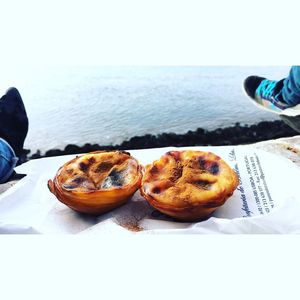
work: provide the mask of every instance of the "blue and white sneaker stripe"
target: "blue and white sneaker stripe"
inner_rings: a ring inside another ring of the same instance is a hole
[[[277,81],[273,81],[265,79],[264,78],[256,90],[255,93],[255,101],[260,104],[264,106],[264,107],[273,111],[280,112],[285,109],[290,107],[290,105],[286,104],[279,100],[279,99],[281,95],[281,90],[277,93],[275,92]]]

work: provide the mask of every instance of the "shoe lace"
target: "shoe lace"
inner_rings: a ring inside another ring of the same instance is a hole
[[[277,82],[278,81],[274,81],[266,80],[267,79],[263,80],[257,89],[257,91],[256,91],[261,97],[269,99],[274,98],[276,98],[277,95],[275,95],[274,90],[276,86]]]

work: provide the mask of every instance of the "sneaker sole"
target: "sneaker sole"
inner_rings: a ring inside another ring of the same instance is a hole
[[[300,104],[296,105],[296,106],[285,109],[280,112],[270,109],[255,101],[255,99],[251,98],[247,93],[243,87],[243,91],[247,98],[249,98],[251,103],[255,105],[257,107],[266,111],[277,114],[278,115],[283,115],[291,117],[295,117],[300,115]]]
[[[300,115],[300,104],[297,105],[293,107],[288,108],[284,110],[279,114],[289,116],[291,117],[295,117]]]
[[[277,114],[278,115],[282,114],[283,110],[281,112],[272,110],[272,109],[266,107],[259,103],[254,99],[249,96],[245,90],[244,86],[243,88],[243,92],[246,96],[246,97],[250,99],[252,104],[253,104],[257,107],[266,111]],[[299,113],[300,115],[300,110]]]

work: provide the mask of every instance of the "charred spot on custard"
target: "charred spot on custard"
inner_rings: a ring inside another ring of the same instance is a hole
[[[159,173],[159,169],[155,164],[149,171],[149,172],[151,175],[155,175]]]
[[[68,189],[72,189],[79,188],[77,187],[87,179],[83,177],[78,176],[80,177],[77,177],[73,178],[71,182],[69,183],[67,183],[63,184],[63,188]]]
[[[110,170],[113,166],[113,164],[109,162],[103,161],[105,162],[101,162],[100,165],[99,163],[95,171],[97,173],[105,172],[106,171]]]
[[[86,173],[88,170],[96,161],[94,157],[89,157],[91,158],[88,158],[86,162],[80,162],[79,165],[79,169],[84,172]]]
[[[74,177],[76,178],[72,179],[72,182],[76,184],[79,184],[85,181],[87,179],[83,177]]]
[[[101,188],[106,189],[108,189],[114,187],[120,187],[124,185],[124,170],[120,171],[113,169],[103,181],[101,187]]]
[[[77,185],[65,184],[63,184],[63,188],[68,189],[73,189],[77,188]]]
[[[79,165],[79,169],[84,172],[88,172],[87,171],[89,167],[89,164],[85,164],[84,162],[80,162]]]
[[[194,181],[193,184],[200,188],[204,190],[209,190],[211,187],[212,183],[206,180],[196,180],[198,181]]]
[[[219,164],[216,162],[212,163],[209,167],[208,170],[211,174],[216,175],[219,173]]]
[[[217,175],[219,172],[219,164],[216,162],[208,161],[203,158],[204,157],[199,157],[198,160],[199,166],[201,170],[207,171],[213,175]]]
[[[91,165],[95,163],[95,158],[94,157],[90,157],[88,160],[88,165]]]
[[[203,157],[199,157],[198,160],[199,165],[200,169],[205,170],[206,168],[205,167],[206,161]]]
[[[152,193],[157,194],[161,193],[161,189],[158,187],[154,187],[152,191]]]

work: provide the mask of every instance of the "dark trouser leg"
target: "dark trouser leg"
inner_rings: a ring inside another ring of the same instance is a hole
[[[3,97],[0,98],[0,137],[6,140],[10,145],[18,157],[22,155],[24,143],[28,130],[28,120],[26,112],[21,96],[16,88],[10,88]]]
[[[300,104],[300,66],[293,66],[290,71],[289,76],[285,79],[283,83],[282,94],[284,101],[294,106],[295,105]],[[280,118],[289,126],[295,130],[300,133],[300,115],[298,116],[292,116],[280,115]]]
[[[290,71],[289,76],[285,79],[283,83],[282,94],[284,101],[293,106],[300,104],[300,66],[293,66]]]

